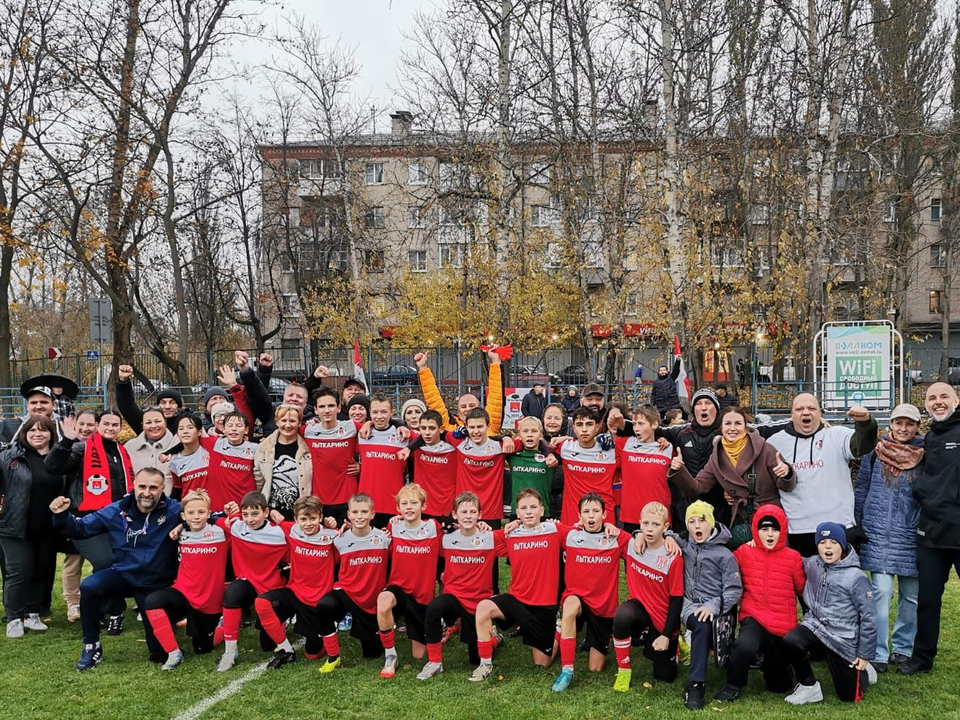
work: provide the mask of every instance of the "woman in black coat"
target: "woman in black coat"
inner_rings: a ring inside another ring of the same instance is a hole
[[[64,492],[64,476],[51,473],[46,469],[44,461],[56,437],[56,425],[45,416],[31,416],[23,424],[10,448],[0,453],[0,542],[6,574],[3,590],[3,601],[7,619],[6,635],[10,638],[22,637],[25,629],[43,631],[47,629],[40,617],[50,613],[50,602],[56,567],[58,536],[53,532],[50,502]]]

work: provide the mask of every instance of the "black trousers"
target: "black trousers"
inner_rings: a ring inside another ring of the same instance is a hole
[[[739,634],[732,648],[727,667],[727,684],[740,690],[746,686],[748,674],[751,664],[760,652],[763,656],[762,671],[766,688],[769,692],[782,693],[789,692],[793,686],[790,662],[784,647],[784,639],[769,632],[753,618],[746,618],[741,622]]]
[[[690,682],[705,683],[710,651],[713,644],[713,621],[699,621],[692,612],[685,622],[686,627],[691,631],[690,650],[690,663],[689,678]]]
[[[6,574],[3,585],[3,604],[8,621],[23,618],[30,614],[44,614],[49,612],[56,569],[58,538],[52,532],[42,537],[23,538],[5,537],[0,538],[0,543]]]
[[[661,633],[653,626],[649,613],[638,599],[628,599],[617,608],[613,620],[613,629],[612,633],[614,640],[626,640],[645,635],[644,646],[644,656],[652,661],[654,679],[662,682],[673,683],[678,673],[677,652],[678,642],[677,638],[671,638],[668,648],[663,651],[653,650],[652,644]]]
[[[228,609],[234,609],[249,610],[253,605],[258,594],[252,583],[245,579],[235,579],[225,588],[223,599],[223,608]],[[259,628],[259,641],[261,649],[265,652],[272,652],[275,648],[275,644],[269,636],[262,628],[258,618],[255,625]]]
[[[172,587],[168,587],[154,592],[147,596],[142,610],[146,611],[159,609],[165,612],[172,625],[185,618],[187,619],[187,633],[191,640],[194,651],[197,655],[210,653],[214,648],[214,634],[220,618],[220,613],[212,614],[202,613],[192,607],[186,597],[179,591]],[[150,624],[145,615],[144,625]]]
[[[949,579],[951,566],[960,577],[960,549],[949,549],[933,548],[917,545],[917,559],[919,582],[917,617],[917,630],[914,645],[913,657],[931,665],[937,653],[940,628],[942,599],[945,587]]]
[[[784,638],[784,647],[796,674],[797,682],[806,686],[813,685],[816,681],[809,659],[811,654],[816,651],[823,652],[836,692],[840,700],[847,702],[858,702],[864,695],[868,682],[866,671],[858,671],[847,661],[827,647],[806,627],[801,625],[790,631]]]
[[[460,640],[467,645],[469,659],[472,664],[479,664],[480,660],[477,645],[476,622],[476,616],[468,612],[455,596],[448,594],[441,594],[433,599],[427,606],[425,620],[425,638],[427,643],[440,643],[442,639],[442,620],[452,625],[457,619],[461,621]]]

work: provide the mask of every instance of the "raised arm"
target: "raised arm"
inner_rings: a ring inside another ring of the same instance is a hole
[[[139,435],[142,431],[142,420],[143,414],[136,401],[131,380],[134,374],[133,366],[121,364],[118,368],[118,380],[116,384],[116,394],[117,408],[124,420],[128,423],[135,434]]]
[[[251,367],[246,353],[237,350],[235,354],[235,362],[238,369],[238,378],[246,394],[246,398],[249,408],[253,415],[263,423],[269,423],[273,418],[273,407],[267,389],[262,382],[256,371]]]
[[[487,352],[490,363],[489,369],[487,393],[485,407],[490,419],[489,434],[493,435],[500,433],[503,416],[503,392],[502,369],[500,358],[494,348]]]
[[[451,429],[452,427],[447,409],[433,374],[427,365],[427,355],[424,351],[413,356],[418,369],[418,377],[425,403],[429,409],[437,411],[441,416],[444,428]]]
[[[670,376],[671,380],[675,381],[679,378],[681,365],[681,356],[676,356]]]
[[[848,413],[848,417],[854,421],[854,432],[850,439],[849,449],[851,454],[854,458],[861,457],[874,450],[878,440],[878,426],[875,419],[871,417],[869,411],[861,407],[852,407]]]

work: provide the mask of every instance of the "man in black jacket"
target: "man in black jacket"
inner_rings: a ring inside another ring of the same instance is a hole
[[[544,392],[544,384],[540,381],[536,381],[533,386],[533,389],[524,396],[521,406],[521,414],[525,417],[533,417],[541,419],[548,402]]]
[[[936,655],[939,636],[942,598],[951,567],[960,575],[960,407],[957,391],[947,383],[940,382],[929,385],[925,397],[925,407],[933,422],[925,437],[923,466],[914,483],[913,493],[920,506],[917,554],[919,585],[917,628],[912,658],[898,666],[901,673],[910,675],[930,672]]]
[[[672,371],[668,372],[667,366],[663,365],[658,368],[658,378],[652,383],[651,398],[651,403],[660,411],[662,419],[668,410],[682,407],[676,385],[680,373],[681,359],[676,356]]]

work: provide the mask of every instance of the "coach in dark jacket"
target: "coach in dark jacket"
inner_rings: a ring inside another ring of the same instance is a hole
[[[920,506],[917,555],[919,586],[917,631],[912,658],[898,667],[904,675],[931,671],[936,654],[939,635],[942,597],[952,567],[960,573],[960,407],[956,390],[946,383],[938,382],[928,386],[925,397],[925,408],[933,420],[924,440],[924,464],[914,483],[913,493]]]
[[[662,417],[668,410],[681,407],[680,399],[677,391],[676,384],[680,372],[681,358],[676,357],[672,371],[668,373],[666,366],[660,366],[658,370],[658,378],[652,383],[651,402],[660,412]]]
[[[521,404],[521,414],[525,417],[534,417],[541,420],[544,410],[549,403],[544,393],[544,387],[542,383],[536,382],[533,387],[532,391],[527,393],[524,397]]]
[[[82,518],[77,518],[65,511],[70,507],[70,499],[60,496],[49,505],[54,514],[54,525],[69,537],[80,538],[107,533],[115,555],[112,566],[92,574],[81,582],[81,618],[84,648],[76,668],[81,671],[95,667],[103,658],[100,643],[100,622],[107,597],[133,597],[142,609],[149,593],[169,586],[174,580],[177,567],[177,542],[169,538],[169,532],[180,523],[181,503],[166,497],[163,491],[165,479],[162,472],[154,468],[144,468],[136,475],[133,492],[99,510]],[[161,663],[167,656],[153,634],[150,623],[143,623],[150,659]]]
[[[49,453],[57,429],[52,420],[43,416],[31,416],[25,420],[12,446],[0,454],[0,542],[6,575],[2,592],[7,619],[7,636],[13,638],[23,637],[24,628],[43,631],[47,629],[39,617],[50,612],[51,596],[55,575],[58,544],[56,535],[51,532],[51,517],[49,503],[63,492],[64,480],[62,476],[48,472],[44,464],[44,456]]]

